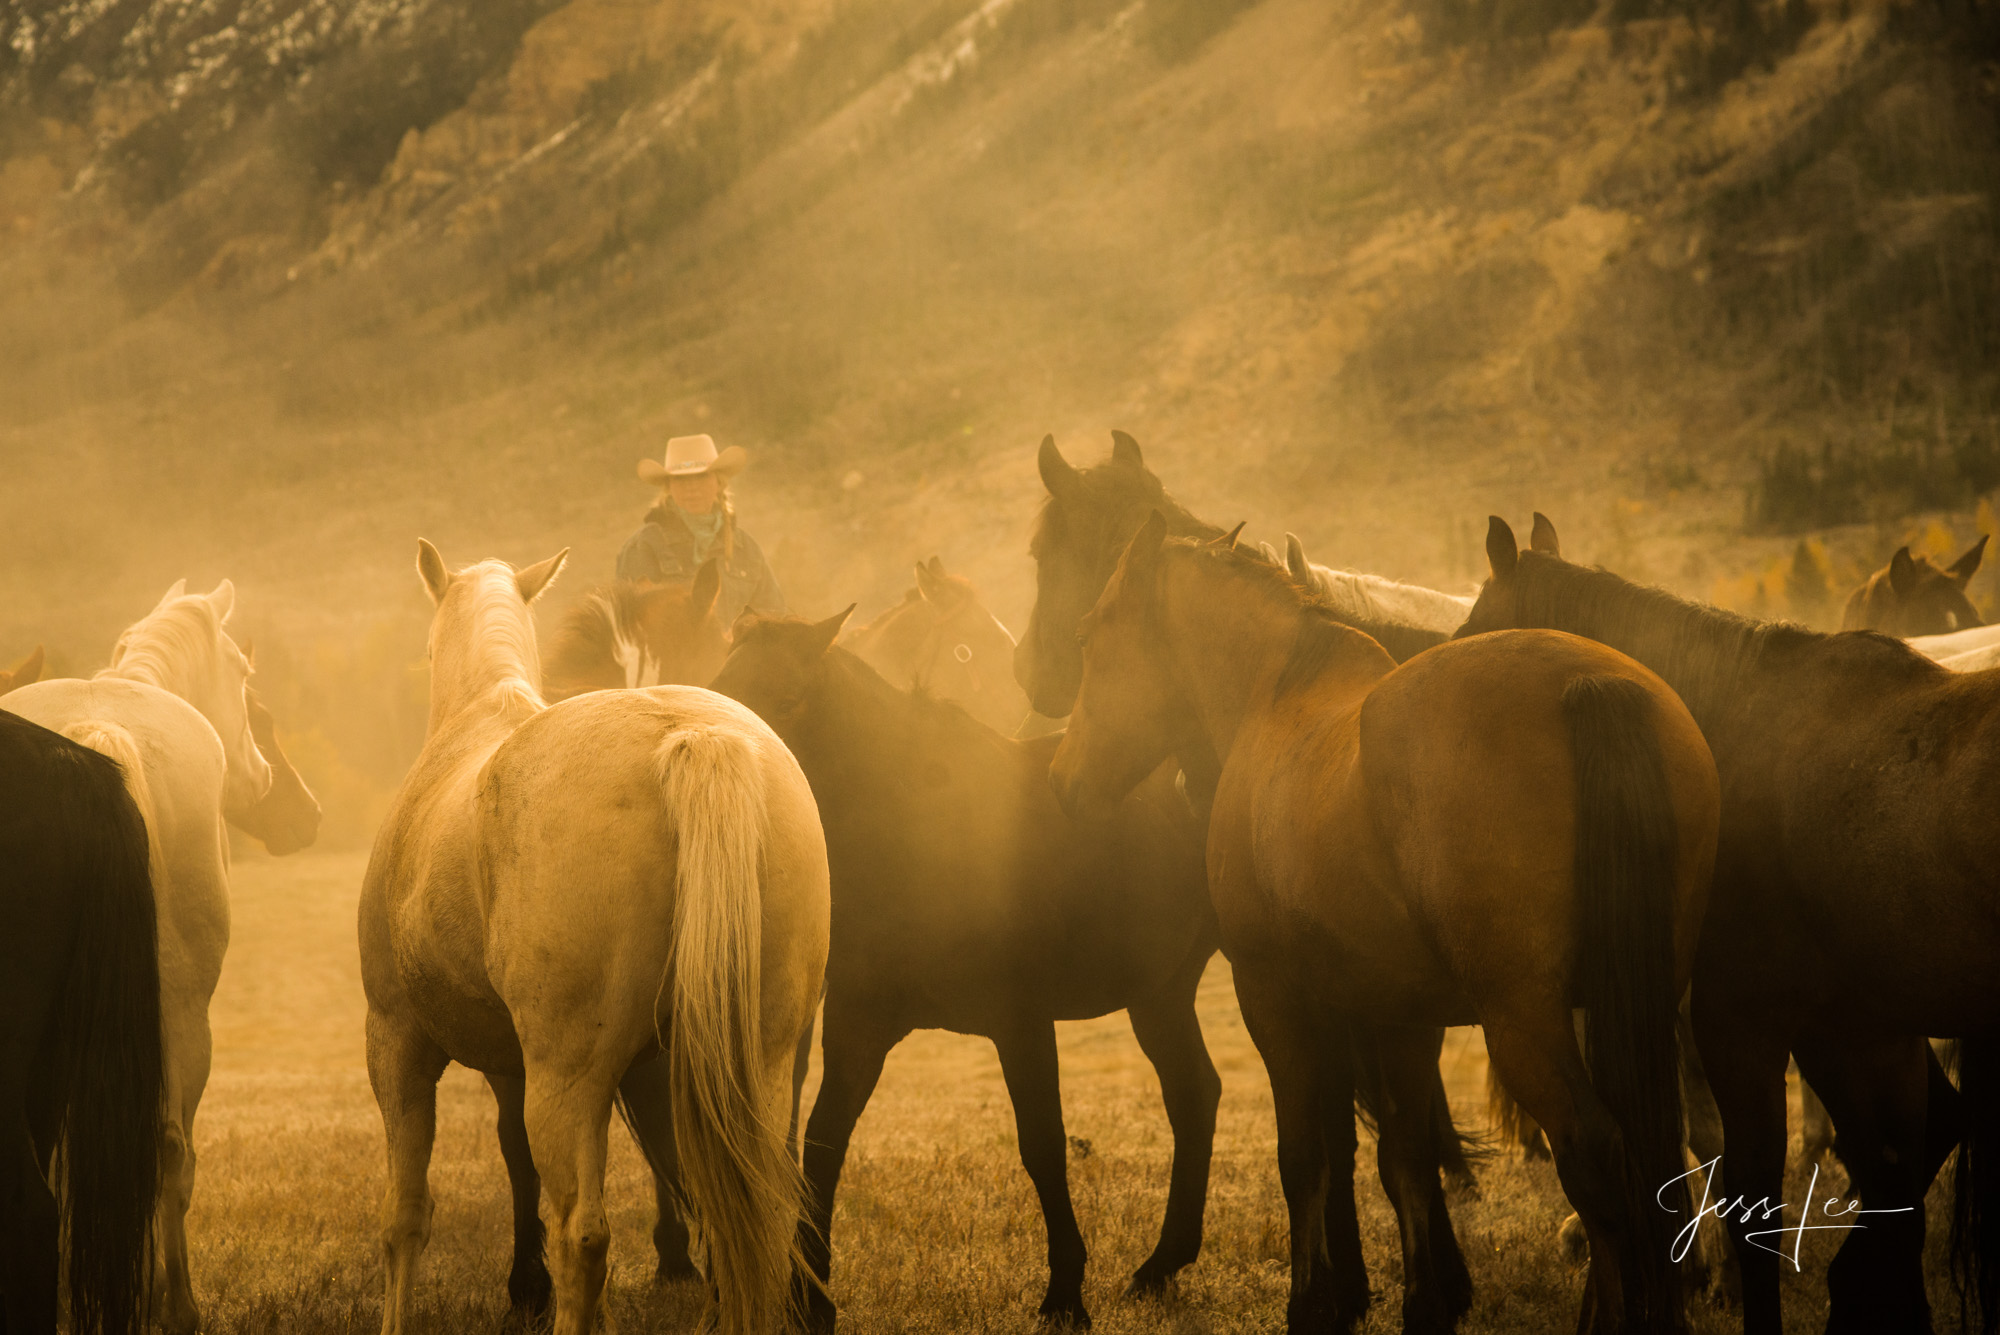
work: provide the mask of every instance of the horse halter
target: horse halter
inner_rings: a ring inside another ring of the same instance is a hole
[[[926,632],[911,672],[912,683],[927,689],[939,658],[949,642],[951,657],[968,671],[974,693],[983,692],[983,677],[975,663],[975,653],[969,642],[962,640],[952,643],[954,637],[944,634],[946,618],[940,617]]]

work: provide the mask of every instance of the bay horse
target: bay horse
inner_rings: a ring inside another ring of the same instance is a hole
[[[1433,1097],[1440,1025],[1479,1023],[1509,1089],[1549,1132],[1561,1180],[1593,1244],[1579,1331],[1676,1331],[1682,1320],[1668,1215],[1656,1204],[1682,1174],[1673,1016],[1692,961],[1714,851],[1717,773],[1693,720],[1667,686],[1637,662],[1576,636],[1528,632],[1452,642],[1399,664],[1376,641],[1339,621],[1281,570],[1220,540],[1169,540],[1163,515],[1142,525],[1079,631],[1084,661],[1079,697],[1049,777],[1068,809],[1101,811],[1172,756],[1205,749],[1220,767],[1207,838],[1209,889],[1246,1024],[1268,1067],[1277,1111],[1279,1168],[1292,1224],[1291,1332],[1351,1331],[1370,1301],[1353,1200],[1355,1043],[1372,1050],[1382,1083],[1380,1173],[1403,1232],[1403,1330],[1449,1332],[1471,1304],[1471,1282],[1437,1182]],[[1585,1065],[1570,1014],[1586,1007]]]
[[[1195,820],[1165,768],[1097,822],[1072,821],[1058,806],[1045,778],[1057,738],[1013,741],[952,704],[897,688],[834,640],[848,612],[824,621],[745,618],[714,688],[756,709],[790,746],[814,789],[827,835],[834,907],[822,1046],[825,1074],[807,1126],[804,1158],[810,1213],[801,1240],[821,1285],[828,1278],[834,1197],[849,1142],[890,1050],[914,1029],[940,1028],[993,1040],[1014,1109],[1020,1156],[1036,1190],[1046,1226],[1049,1283],[1039,1311],[1046,1320],[1089,1326],[1082,1290],[1086,1257],[1069,1190],[1054,1023],[1126,1010],[1139,1043],[1159,1076],[1174,1143],[1169,1195],[1158,1245],[1133,1276],[1131,1292],[1154,1296],[1198,1254],[1220,1085],[1193,1009],[1196,987],[1215,946]],[[830,1331],[835,1309],[822,1286],[810,1298],[811,1324]]]
[[[1028,702],[1008,668],[1016,647],[1013,635],[988,609],[970,580],[947,572],[936,555],[915,565],[915,582],[901,602],[845,634],[841,643],[896,687],[921,689],[933,698],[955,701],[975,718],[1003,734],[1013,735],[1029,713]]]
[[[10,671],[0,669],[0,696],[19,687],[32,684],[40,680],[44,662],[43,646],[39,645]]]
[[[274,773],[252,737],[246,694],[250,663],[224,628],[236,602],[233,584],[226,579],[208,594],[188,594],[178,581],[147,616],[126,629],[114,646],[111,665],[90,679],[47,680],[0,697],[2,708],[105,752],[142,778],[151,803],[152,881],[158,922],[160,994],[166,1089],[159,1115],[161,1141],[154,1318],[171,1335],[192,1335],[200,1323],[188,1263],[186,1224],[197,1168],[192,1128],[210,1070],[211,1038],[208,1010],[227,949],[230,917],[226,813],[250,813],[269,795]]]
[[[1070,466],[1049,435],[1041,443],[1036,464],[1048,494],[1029,548],[1038,573],[1036,601],[1014,658],[1015,676],[1038,713],[1056,719],[1070,712],[1081,678],[1081,656],[1075,629],[1100,596],[1124,546],[1152,513],[1161,513],[1172,536],[1215,539],[1224,531],[1190,513],[1169,495],[1145,463],[1139,444],[1127,433],[1114,430],[1111,458],[1087,469]],[[1287,543],[1316,585],[1400,662],[1444,642],[1463,620],[1462,605],[1449,595],[1381,578],[1312,565],[1294,539]],[[1433,1091],[1443,1169],[1455,1183],[1470,1187],[1474,1176],[1453,1125],[1440,1074]],[[1187,773],[1188,792],[1198,809],[1204,809],[1215,775],[1196,771]]]
[[[589,591],[563,618],[543,666],[545,700],[552,704],[591,690],[705,683],[720,666],[728,648],[723,626],[714,613],[721,577],[716,559],[704,562],[689,585],[621,581]]]
[[[0,712],[0,1129],[0,1327],[15,1335],[54,1335],[65,1273],[69,1329],[79,1335],[142,1335],[149,1327],[148,1278],[159,1167],[162,1072],[159,962],[142,771],[126,768],[96,751],[10,713]],[[61,1170],[50,1171],[59,1146]]]
[[[509,1298],[532,1313],[553,1299],[554,1335],[583,1335],[593,1327],[606,1277],[609,1233],[602,1197],[608,1126],[615,1100],[626,1104],[649,1160],[673,1149],[648,1143],[647,1127],[671,1125],[682,1186],[724,1335],[762,1335],[783,1318],[796,1268],[801,1182],[784,1133],[792,1054],[820,996],[827,940],[827,855],[810,788],[778,737],[743,706],[696,687],[594,691],[549,708],[543,704],[531,603],[558,573],[567,551],[519,571],[496,559],[451,572],[434,546],[419,540],[418,573],[436,608],[430,635],[431,697],[426,742],[377,835],[361,894],[359,924],[370,1078],[383,1117],[390,1170],[382,1217],[385,1335],[411,1330],[416,1272],[433,1214],[428,1179],[437,1079],[452,1060],[483,1073],[500,1102],[500,1142],[515,1196],[516,1246]],[[535,1204],[545,1190],[551,1207],[548,1266]]]
[[[1940,567],[1927,555],[1913,556],[1907,546],[1898,548],[1885,567],[1877,571],[1850,594],[1843,608],[1841,630],[1873,629],[1899,638],[1945,634],[1979,627],[1983,622],[1964,590],[1980,565],[1988,539],[1985,535],[1948,567]]]
[[[1983,1332],[2000,1322],[2000,1091],[1994,1084],[2000,993],[1991,986],[2000,930],[1992,911],[2000,856],[1989,815],[2000,802],[2000,673],[1954,674],[1900,642],[1872,632],[1828,634],[1740,617],[1564,561],[1553,525],[1539,519],[1533,549],[1518,553],[1510,527],[1494,517],[1487,540],[1491,574],[1462,635],[1510,627],[1547,627],[1594,638],[1645,663],[1678,691],[1707,737],[1722,776],[1724,799],[1715,885],[1691,994],[1696,1037],[1725,1128],[1722,1174],[1732,1199],[1778,1201],[1786,1146],[1784,1075],[1788,1053],[1828,1107],[1860,1207],[1879,1214],[1847,1235],[1828,1271],[1829,1333],[1931,1330],[1922,1271],[1925,1193],[1944,1159],[1963,1139],[1954,1241],[1958,1272],[1977,1298]],[[1773,1335],[1781,1329],[1777,1254],[1749,1235],[1762,1227],[1731,1215],[1743,1275],[1745,1331]],[[1961,1036],[1961,1091],[1954,1092],[1924,1038]]]

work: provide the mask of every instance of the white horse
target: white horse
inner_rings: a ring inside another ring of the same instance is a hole
[[[1309,562],[1298,537],[1287,532],[1284,564],[1298,582],[1316,588],[1340,615],[1362,621],[1383,623],[1451,634],[1464,623],[1475,601],[1471,596],[1456,595],[1367,573],[1335,569]],[[1266,547],[1268,558],[1279,564],[1276,553]]]
[[[788,750],[758,718],[736,703],[694,686],[593,692],[544,707],[530,603],[558,572],[567,552],[518,572],[494,559],[451,573],[430,543],[419,541],[419,573],[437,608],[431,632],[431,709],[425,745],[378,832],[359,906],[369,1072],[385,1124],[390,1175],[383,1208],[384,1335],[406,1332],[433,1206],[427,1183],[438,1076],[452,1059],[485,1073],[501,1104],[501,1143],[518,1196],[547,1194],[555,1335],[582,1335],[591,1328],[605,1282],[609,1236],[602,1195],[608,1124],[616,1095],[634,1105],[641,1138],[664,1103],[679,1151],[679,1171],[724,1335],[762,1335],[781,1318],[796,1270],[801,1183],[785,1137],[793,1051],[819,1000],[826,955],[829,899],[824,841],[811,791]],[[511,1296],[530,1309],[549,1296],[522,1267],[519,1236]]]
[[[225,811],[255,809],[271,788],[273,771],[252,739],[245,700],[249,664],[224,629],[234,603],[233,585],[225,580],[207,595],[189,595],[178,581],[148,616],[124,631],[114,647],[111,666],[89,680],[61,679],[25,686],[7,695],[0,706],[111,756],[139,776],[153,848],[152,878],[157,902],[166,1093],[162,1117],[161,1189],[156,1226],[160,1253],[156,1276],[155,1318],[172,1335],[190,1335],[200,1324],[188,1267],[185,1220],[194,1184],[193,1123],[210,1069],[209,1003],[221,970],[230,930]]]

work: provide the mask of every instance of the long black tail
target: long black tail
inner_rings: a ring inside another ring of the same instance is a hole
[[[2000,1040],[1990,1033],[1965,1038],[1958,1046],[1958,1068],[1962,1129],[1954,1178],[1954,1205],[1950,1240],[1953,1277],[1959,1292],[1964,1329],[1991,1335],[2000,1328]]]
[[[1627,1317],[1635,1330],[1678,1330],[1682,1321],[1678,1277],[1670,1258],[1675,1225],[1687,1217],[1662,1210],[1654,1194],[1681,1174],[1682,1115],[1675,1028],[1677,1004],[1673,967],[1673,911],[1678,843],[1677,823],[1653,718],[1654,702],[1642,685],[1622,677],[1592,676],[1571,681],[1561,699],[1577,771],[1578,812],[1575,872],[1580,905],[1579,991],[1586,1010],[1585,1048],[1594,1086],[1621,1130],[1624,1145],[1630,1250],[1625,1264]]]
[[[148,834],[138,806],[113,763],[71,752],[81,771],[63,787],[69,829],[82,832],[73,863],[72,893],[79,910],[74,952],[51,1032],[58,1095],[64,1111],[58,1145],[60,1208],[65,1247],[71,1330],[79,1335],[136,1335],[148,1329],[154,1208],[159,1178],[158,1162],[163,1075],[156,909],[150,872]]]

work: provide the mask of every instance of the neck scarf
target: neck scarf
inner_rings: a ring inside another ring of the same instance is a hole
[[[695,559],[698,563],[706,560],[713,552],[720,538],[724,520],[722,506],[718,503],[706,515],[692,515],[676,504],[672,507],[676,515],[686,527],[695,540]]]

